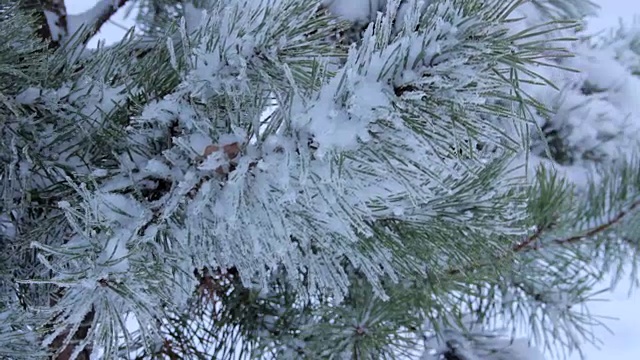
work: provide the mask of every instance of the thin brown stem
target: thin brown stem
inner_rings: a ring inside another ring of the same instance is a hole
[[[542,226],[538,226],[536,230],[533,234],[523,241],[513,246],[512,250],[515,252],[519,252],[533,243],[539,238],[542,233],[544,228]]]
[[[577,242],[589,237],[596,235],[609,229],[623,220],[623,218],[635,210],[640,206],[640,200],[637,201],[631,204],[628,209],[622,210],[613,218],[607,222],[591,229],[583,233],[584,234],[577,235],[563,239],[556,239],[552,241],[558,244],[569,244]]]
[[[640,207],[640,200],[637,200],[630,205],[627,209],[623,209],[607,222],[594,227],[578,235],[575,235],[567,238],[550,240],[550,243],[565,245],[576,243],[597,235],[612,228],[614,226],[622,221],[627,216]],[[491,262],[492,264],[505,258],[510,254],[517,253],[521,253],[533,249],[530,245],[540,238],[544,230],[541,226],[534,233],[512,247],[512,251],[508,252],[501,256],[497,257]],[[480,265],[473,265],[466,268],[457,268],[451,269],[446,272],[449,275],[456,275],[465,272],[474,270],[481,267],[487,266],[490,264],[482,264]]]

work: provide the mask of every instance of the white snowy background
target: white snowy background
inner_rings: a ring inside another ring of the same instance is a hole
[[[640,359],[640,305],[640,290],[629,294],[630,282],[622,281],[613,292],[603,295],[603,301],[592,302],[589,308],[592,314],[610,318],[605,321],[610,330],[601,328],[596,332],[602,343],[599,349],[592,346],[585,346],[584,350],[587,360],[606,360],[610,359],[623,360]],[[635,19],[640,21],[635,15],[640,16],[640,0],[595,0],[601,7],[598,17],[589,20],[588,29],[590,33],[595,33],[608,30],[617,26],[620,20],[629,25]],[[90,46],[95,46],[99,40],[111,43],[120,39],[133,24],[131,17],[125,18],[127,6],[118,12],[101,30],[99,34],[91,41]],[[66,0],[67,8],[70,14],[80,13],[92,7],[98,0]],[[569,360],[581,359],[578,354],[574,354]],[[632,95],[640,101],[640,92]],[[609,283],[603,283],[603,287],[607,287]],[[636,117],[635,121],[640,122],[640,118]]]

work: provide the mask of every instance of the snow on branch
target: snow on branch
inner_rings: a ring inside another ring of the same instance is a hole
[[[514,338],[505,334],[501,331],[490,330],[477,322],[471,314],[465,314],[458,323],[453,319],[443,319],[440,324],[425,324],[425,328],[430,330],[436,328],[442,329],[441,334],[426,334],[425,339],[425,351],[420,360],[437,360],[441,359],[452,360],[545,360],[544,355],[524,338]]]
[[[73,35],[79,31],[85,30],[81,43],[86,44],[92,36],[96,34],[105,23],[122,7],[126,4],[128,0],[100,0],[93,7],[82,13],[68,16],[64,0],[49,0],[45,5],[44,12],[51,35],[51,40],[56,43],[60,44],[66,41]]]
[[[68,20],[69,28],[69,33],[72,34],[81,29],[83,26],[87,28],[89,32],[83,42],[86,42],[99,31],[103,24],[107,22],[118,10],[126,4],[128,0],[101,0],[92,8],[80,14],[74,15],[70,15]]]
[[[67,28],[68,29],[66,8],[64,0],[52,0],[44,4],[44,13],[50,32],[51,40],[59,44],[68,34]]]

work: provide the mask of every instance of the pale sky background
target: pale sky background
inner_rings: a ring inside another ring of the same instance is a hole
[[[614,318],[606,321],[613,334],[604,329],[596,331],[603,344],[599,350],[591,346],[585,346],[586,360],[631,360],[640,359],[640,291],[637,290],[629,296],[629,283],[622,281],[614,292],[601,296],[609,301],[591,303],[590,310],[592,314]],[[640,0],[595,0],[601,7],[599,17],[589,20],[588,29],[593,32],[604,30],[617,26],[620,19],[627,23],[632,22],[635,16],[640,14]],[[129,27],[133,25],[132,19],[123,19],[125,11],[121,9],[113,18],[111,23],[107,23],[98,35],[90,42],[94,46],[100,38],[109,42],[118,41],[127,31],[119,26]],[[72,14],[80,13],[94,5],[97,0],[66,0],[68,12]],[[580,359],[577,354],[569,358],[573,360]],[[640,93],[637,100],[640,101]],[[608,284],[603,284],[604,288]]]

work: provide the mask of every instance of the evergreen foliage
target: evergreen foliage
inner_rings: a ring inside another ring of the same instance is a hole
[[[585,304],[599,293],[598,280],[637,261],[640,194],[640,161],[611,151],[591,157],[572,136],[575,108],[561,101],[578,83],[587,107],[604,89],[582,77],[580,56],[595,43],[579,38],[581,18],[595,10],[590,0],[526,0],[336,1],[292,0],[134,0],[140,28],[115,45],[88,49],[86,42],[124,1],[104,0],[86,14],[67,16],[61,0],[47,0],[44,8],[9,0],[2,8],[0,55],[0,194],[0,358],[88,359],[90,353],[102,358],[337,359],[539,359],[542,351],[555,355],[577,350],[584,341],[596,341]],[[638,40],[623,29],[616,36],[616,58],[622,71],[638,72]],[[558,172],[555,165],[592,160],[593,170],[586,184],[574,184]],[[513,339],[516,330],[528,339]],[[590,140],[603,142],[598,132]]]

